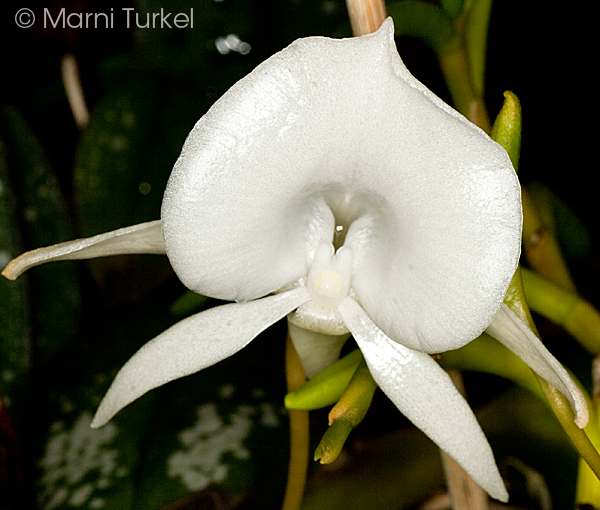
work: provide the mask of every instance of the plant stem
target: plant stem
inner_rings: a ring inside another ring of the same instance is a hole
[[[590,304],[574,292],[566,290],[553,282],[532,271],[522,268],[521,270],[526,300],[532,310],[544,316],[555,323],[563,327],[569,333],[587,350],[596,356],[600,355],[600,313]]]
[[[308,411],[289,411],[290,423],[290,454],[287,483],[282,510],[299,510],[302,503],[307,474],[309,453],[309,418]],[[288,392],[296,390],[306,382],[306,377],[298,355],[288,334],[286,344],[286,378]]]
[[[464,115],[472,122],[485,131],[489,133],[491,126],[490,120],[481,94],[476,93],[472,85],[471,76],[467,54],[464,45],[460,45],[452,51],[442,53],[438,55],[440,66],[451,94],[456,109]]]
[[[523,216],[523,245],[526,258],[531,267],[540,274],[552,281],[562,288],[572,292],[577,292],[557,242],[547,225],[543,225],[537,210],[526,189],[522,188]]]
[[[61,62],[61,73],[66,95],[77,127],[81,130],[85,129],[89,123],[90,115],[85,100],[78,69],[77,62],[74,56],[70,54],[65,54]]]
[[[354,36],[359,36],[368,34],[374,32],[379,29],[386,17],[386,10],[384,0],[346,0],[347,8],[349,15]]]

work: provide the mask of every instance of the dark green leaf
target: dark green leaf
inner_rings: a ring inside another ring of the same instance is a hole
[[[23,418],[26,395],[27,380],[31,366],[31,348],[27,292],[24,279],[13,281],[0,277],[0,355],[0,393],[18,428]],[[0,139],[0,266],[3,267],[20,252],[20,239],[16,219],[14,198],[8,177],[5,145]]]
[[[155,415],[152,419],[152,432],[144,452],[144,461],[138,474],[139,482],[135,508],[141,510],[158,509],[166,503],[183,499],[192,494],[217,488],[231,502],[238,502],[246,499],[256,486],[272,475],[269,471],[274,459],[272,453],[286,447],[287,425],[284,408],[269,397],[265,388],[231,375],[231,362],[225,362],[222,366],[173,383],[160,392]]]
[[[56,177],[43,148],[19,112],[15,108],[6,107],[1,110],[1,124],[8,144],[11,179],[18,197],[19,212],[21,217],[27,249],[33,249],[69,240],[75,237],[65,201]],[[80,304],[79,280],[75,265],[71,263],[57,263],[51,265],[34,268],[28,275],[31,285],[31,294],[35,345],[44,359],[68,344],[75,334]]]
[[[527,188],[535,204],[545,226],[552,231],[566,255],[576,260],[591,256],[592,240],[589,230],[572,208],[567,205],[564,201],[551,190],[539,183],[533,182]]]
[[[467,48],[472,77],[473,85],[476,92],[480,94],[484,94],[485,81],[485,65],[487,49],[487,38],[492,4],[492,0],[471,0],[469,10],[464,36]]]
[[[153,79],[133,79],[123,83],[119,83],[102,99],[93,112],[89,126],[83,135],[76,154],[75,189],[77,212],[81,234],[86,237],[134,224],[159,218],[162,195],[173,163],[156,166],[157,155],[165,145],[159,134],[158,124],[162,105],[160,85]],[[98,283],[116,299],[136,297],[155,286],[171,274],[166,259],[154,256],[123,256],[90,260],[90,266]],[[127,286],[121,285],[124,278],[129,282]]]
[[[460,15],[463,10],[464,5],[466,0],[440,0],[440,6],[452,19],[456,19]]]
[[[439,55],[456,50],[461,41],[453,26],[452,21],[447,14],[436,5],[416,0],[406,0],[402,1],[389,3],[387,7],[389,16],[393,17],[396,35],[417,37],[425,42]]]

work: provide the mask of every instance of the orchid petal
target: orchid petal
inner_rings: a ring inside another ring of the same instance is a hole
[[[415,349],[436,352],[458,347],[478,336],[495,316],[516,267],[520,249],[521,212],[519,183],[505,151],[471,123],[440,100],[409,74],[395,48],[392,20],[387,20],[378,32],[366,36],[337,40],[320,37],[302,38],[264,62],[217,101],[190,133],[167,186],[162,212],[166,246],[171,263],[185,285],[203,294],[228,300],[245,300],[259,297],[306,275],[316,246],[331,242],[333,227],[340,226],[355,257],[352,286],[360,303],[387,335]]]
[[[349,333],[338,335],[329,335],[310,330],[297,326],[288,320],[288,330],[294,346],[298,354],[307,378],[311,378],[334,363],[339,357],[342,347],[349,337]]]
[[[122,228],[117,230],[97,235],[89,238],[79,239],[37,249],[24,253],[10,262],[3,271],[2,275],[9,279],[14,280],[29,268],[48,262],[62,260],[83,259],[122,254],[166,254],[160,220],[153,221]]]
[[[520,358],[534,371],[563,394],[569,402],[575,415],[575,423],[582,429],[589,421],[589,412],[585,398],[582,392],[563,367],[546,348],[540,340],[527,325],[522,322],[506,304],[503,304],[497,315],[486,330],[488,334],[500,342]]]
[[[388,338],[371,320],[363,309],[349,296],[339,307],[339,311],[362,351],[374,379],[387,396],[391,399],[401,412],[462,466],[483,489],[496,499],[507,502],[508,495],[496,466],[491,449],[472,411],[442,368],[427,354],[407,348]]]
[[[150,390],[173,380],[196,372],[212,365],[232,355],[244,347],[260,333],[309,299],[308,293],[303,286],[286,292],[251,302],[228,304],[204,311],[179,322],[142,347],[120,370],[99,407],[92,423],[92,427],[99,427],[112,418],[118,411]]]

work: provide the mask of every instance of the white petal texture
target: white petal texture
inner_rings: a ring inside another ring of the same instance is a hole
[[[286,292],[251,302],[230,304],[213,308],[190,317],[176,324],[142,347],[120,370],[97,411],[92,423],[92,427],[98,427],[104,424],[121,409],[148,391],[175,379],[188,375],[210,366],[232,355],[244,347],[260,333],[309,299],[308,293],[304,287],[298,287]]]
[[[62,260],[83,259],[122,254],[166,254],[160,220],[156,220],[123,228],[88,238],[69,241],[47,247],[37,249],[25,253],[10,262],[2,273],[6,277],[13,280],[30,268],[48,262]]]
[[[387,20],[376,34],[340,40],[317,37],[301,39],[267,60],[229,90],[194,127],[173,170],[163,201],[162,220],[168,257],[181,280],[193,290],[224,300],[247,300],[261,297],[306,275],[318,245],[333,242],[336,225],[344,230],[338,241],[353,249],[352,287],[358,301],[372,319],[389,337],[414,349],[430,352],[458,348],[482,333],[497,312],[517,264],[520,248],[521,226],[520,188],[506,151],[417,82],[406,69],[396,51],[391,20]]]
[[[378,385],[404,415],[423,431],[441,448],[457,460],[479,485],[493,497],[504,502],[508,501],[508,495],[496,466],[492,451],[473,413],[446,373],[428,354],[412,350],[389,339],[370,319],[361,307],[349,296],[339,307],[339,311],[362,351],[370,371]]]
[[[560,363],[555,359],[538,338],[504,303],[497,315],[485,331],[504,345],[526,363],[530,368],[560,391],[568,400],[575,414],[575,422],[581,429],[587,425],[589,418],[589,413],[586,401],[583,394]]]

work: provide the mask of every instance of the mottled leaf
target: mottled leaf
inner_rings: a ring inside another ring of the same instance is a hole
[[[124,83],[116,84],[94,109],[89,126],[83,135],[76,153],[75,184],[75,195],[80,233],[84,237],[159,218],[162,196],[172,165],[156,167],[153,162],[156,157],[155,148],[161,149],[163,142],[158,135],[157,125],[162,104],[160,87],[157,81],[149,79],[133,79]],[[164,257],[148,256],[124,256],[90,260],[90,266],[97,281],[115,299],[138,297],[171,274],[168,263]],[[125,277],[129,284],[121,285]]]
[[[11,179],[18,197],[18,214],[23,226],[23,235],[27,250],[70,240],[75,236],[67,206],[55,174],[40,143],[19,112],[15,108],[5,107],[1,111],[1,126],[7,140]],[[79,279],[76,266],[71,263],[58,263],[50,266],[41,266],[29,272],[35,343],[36,348],[41,356],[40,361],[44,361],[54,353],[68,345],[75,335],[80,305]]]
[[[31,348],[28,301],[25,280],[13,281],[0,277],[0,393],[6,406],[16,422],[15,425],[20,428],[26,402],[26,389],[31,363]],[[0,139],[0,266],[4,267],[10,260],[20,252],[20,237],[16,219],[15,202],[8,177],[6,154],[6,147]]]
[[[288,422],[283,403],[284,381],[280,378],[283,360],[279,357],[281,366],[261,364],[267,342],[280,342],[282,348],[284,338],[277,329],[263,335],[237,355],[197,374],[174,382],[156,392],[151,427],[138,476],[136,510],[158,509],[170,502],[184,501],[188,498],[216,490],[233,507],[246,500],[249,508],[275,508],[280,503],[287,462]]]

